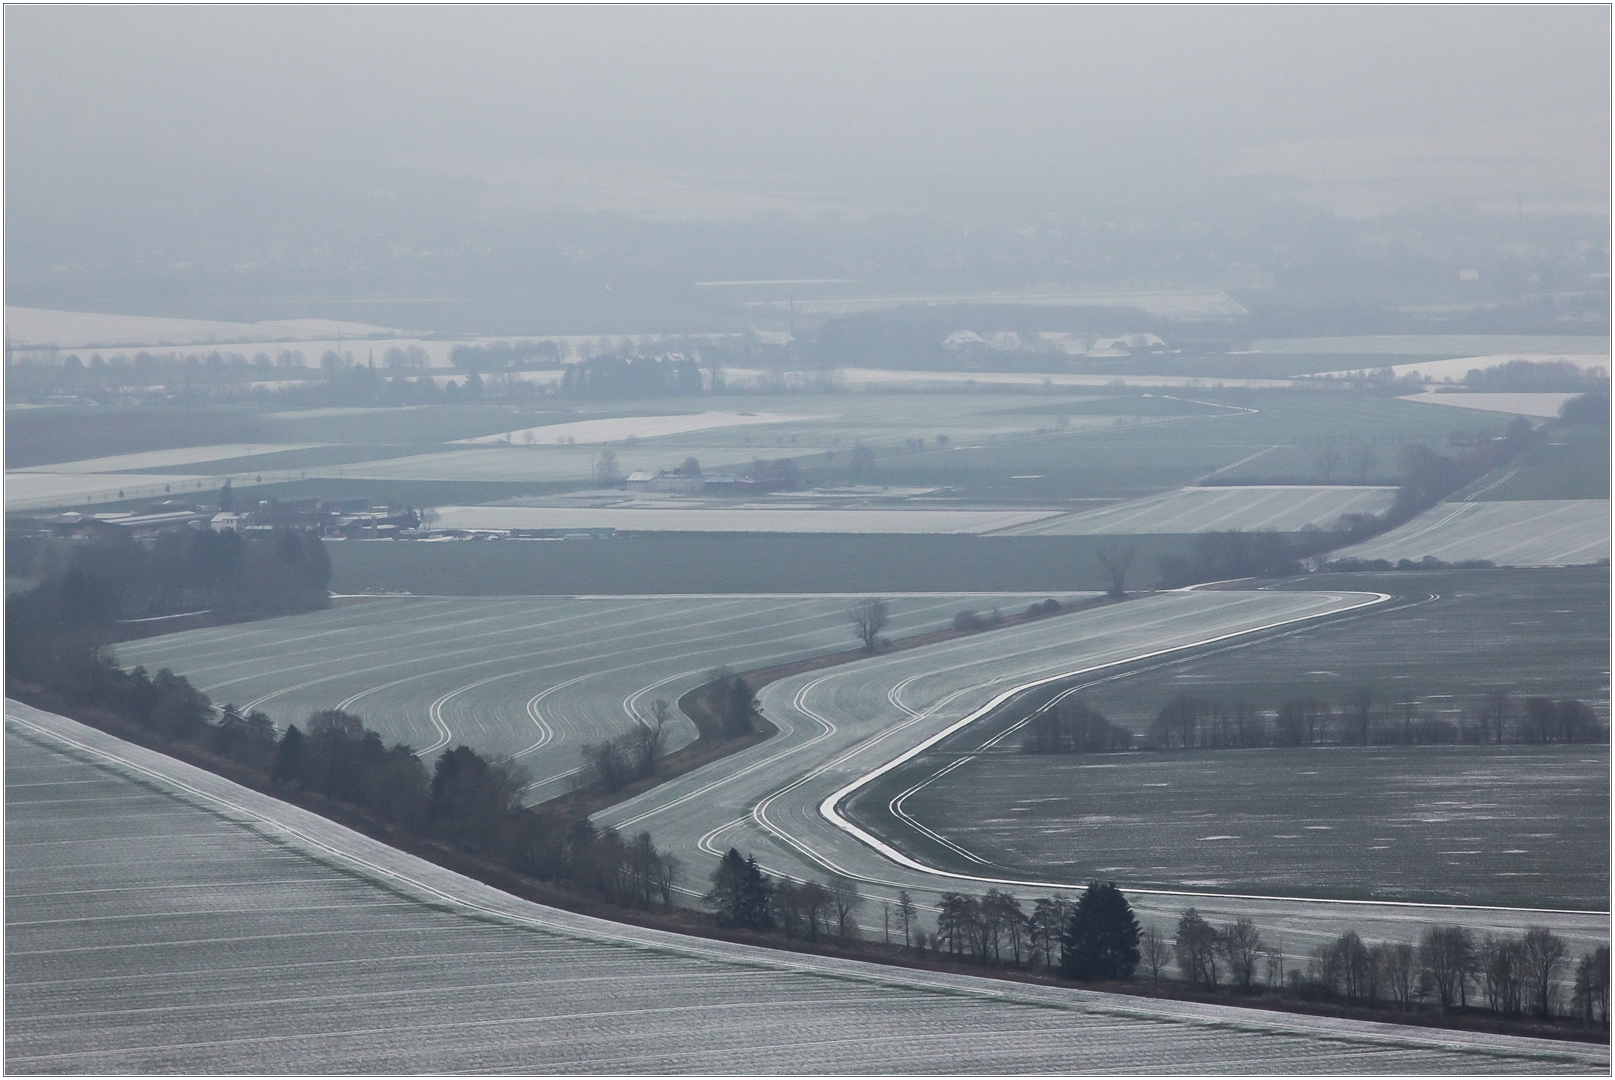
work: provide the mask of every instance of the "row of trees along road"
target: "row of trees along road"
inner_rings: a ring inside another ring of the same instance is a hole
[[[1075,902],[1058,896],[1036,899],[1030,911],[1012,894],[994,887],[980,896],[948,891],[937,901],[934,932],[924,930],[919,909],[906,890],[881,908],[880,938],[910,953],[976,966],[1042,970],[1081,982],[1127,982],[1142,974],[1159,993],[1163,978],[1199,995],[1257,995],[1400,1011],[1476,1012],[1483,1009],[1504,1017],[1571,1018],[1586,1024],[1609,1024],[1610,963],[1607,945],[1573,959],[1564,941],[1544,927],[1531,927],[1521,937],[1477,937],[1460,926],[1427,926],[1417,942],[1367,943],[1351,929],[1305,956],[1287,958],[1281,941],[1269,942],[1250,918],[1213,926],[1193,906],[1183,911],[1173,931],[1140,925],[1122,891],[1112,882],[1092,882]],[[782,934],[787,940],[854,939],[865,936],[855,917],[869,906],[853,881],[833,876],[826,884],[772,877],[732,847],[713,870],[705,902],[719,926]]]

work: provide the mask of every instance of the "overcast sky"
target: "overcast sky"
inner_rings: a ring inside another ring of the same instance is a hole
[[[1301,142],[1398,139],[1476,160],[1541,143],[1553,160],[1587,147],[1606,179],[1610,114],[1610,8],[1564,7],[756,8],[14,7],[5,10],[8,196],[67,184],[92,192],[119,177],[187,176],[190,184],[247,173],[355,183],[406,162],[492,161],[552,171],[605,162],[615,169],[782,177],[887,206],[934,201],[981,208],[995,201],[1052,210],[1080,209],[1085,199],[1116,190],[1182,191],[1253,160],[1251,148]]]

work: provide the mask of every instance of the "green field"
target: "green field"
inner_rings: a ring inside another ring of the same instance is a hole
[[[1316,748],[1036,757],[1005,751],[977,756],[900,804],[912,820],[1006,870],[1079,884],[1094,878],[1116,880],[1124,886],[1199,889],[1221,892],[1600,910],[1609,904],[1609,749],[1601,746],[1493,747]],[[918,835],[884,813],[885,804],[909,784],[879,783],[854,802],[862,820],[949,868],[983,872]]]

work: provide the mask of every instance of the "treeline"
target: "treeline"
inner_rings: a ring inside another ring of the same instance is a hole
[[[1449,1014],[1487,1010],[1503,1017],[1570,1018],[1585,1024],[1609,1025],[1610,959],[1607,945],[1573,958],[1566,943],[1546,927],[1529,927],[1522,936],[1477,936],[1461,926],[1427,926],[1417,942],[1367,943],[1351,929],[1302,956],[1287,956],[1281,940],[1269,944],[1251,918],[1214,926],[1193,907],[1183,910],[1173,930],[1141,926],[1115,882],[1092,882],[1076,901],[1058,895],[1036,899],[1029,907],[1008,891],[993,887],[982,894],[942,892],[935,907],[934,930],[926,931],[920,910],[906,889],[882,906],[879,938],[908,954],[980,967],[1042,971],[1082,982],[1124,982],[1146,975],[1157,993],[1174,978],[1195,995],[1268,995],[1300,1001]],[[787,940],[868,939],[855,916],[870,905],[852,880],[834,876],[826,883],[772,878],[754,860],[731,847],[710,875],[711,890],[703,898],[718,925],[782,934]]]
[[[574,789],[586,794],[614,794],[634,781],[654,775],[665,741],[665,726],[672,713],[671,707],[665,699],[657,698],[651,704],[652,721],[637,719],[633,728],[615,738],[596,743],[584,743],[580,749],[580,767],[573,780]]]
[[[1487,935],[1479,940],[1470,929],[1455,925],[1425,927],[1418,942],[1366,942],[1352,929],[1315,948],[1303,958],[1305,966],[1290,966],[1281,944],[1269,945],[1249,918],[1214,927],[1192,907],[1183,912],[1170,939],[1158,928],[1145,929],[1140,939],[1141,964],[1154,981],[1174,962],[1183,983],[1199,991],[1280,994],[1304,1001],[1332,1001],[1351,1006],[1390,1009],[1405,1013],[1430,1005],[1446,1015],[1484,1008],[1502,1017],[1570,1018],[1585,1024],[1609,1025],[1610,959],[1608,946],[1600,946],[1573,960],[1567,944],[1547,927],[1529,926],[1520,937]],[[1569,995],[1564,994],[1566,975],[1570,976]]]
[[[449,357],[456,368],[480,373],[519,370],[536,367],[553,367],[560,363],[559,349],[554,341],[522,341],[518,342],[497,342],[484,345],[454,345]]]
[[[279,614],[327,607],[331,565],[317,533],[286,527],[261,536],[244,536],[236,531],[176,530],[160,535],[149,547],[124,536],[61,544],[53,541],[23,542],[8,561],[14,568],[26,560],[46,577],[34,590],[8,600],[8,614],[36,625],[53,625],[62,630],[103,628],[114,621],[209,609],[231,617]]]
[[[601,399],[634,399],[663,396],[700,394],[704,388],[702,376],[696,361],[681,357],[628,357],[609,355],[592,358],[566,367],[560,390],[564,396]]]
[[[1332,745],[1532,744],[1608,742],[1609,726],[1588,703],[1578,700],[1533,696],[1521,699],[1499,690],[1468,703],[1457,721],[1426,715],[1412,697],[1381,698],[1366,690],[1349,693],[1336,702],[1309,696],[1287,697],[1274,708],[1258,708],[1244,699],[1231,701],[1180,692],[1159,711],[1142,737],[1117,725],[1073,697],[1062,697],[1034,713],[1027,721],[1021,746],[1024,753],[1086,753],[1139,749],[1156,750],[1244,748]]]
[[[1609,377],[1598,369],[1585,369],[1569,361],[1536,361],[1514,360],[1482,369],[1470,369],[1463,380],[1468,390],[1490,392],[1565,392],[1576,393],[1601,392],[1607,397],[1609,389]]]
[[[6,655],[8,675],[70,692],[81,679],[97,680],[98,649],[117,637],[119,621],[204,610],[229,619],[320,609],[330,604],[326,588],[332,571],[323,545],[316,534],[287,528],[249,539],[234,531],[178,530],[160,536],[150,549],[125,537],[72,544],[64,567],[52,571],[35,589],[6,599]],[[46,547],[33,554],[42,563],[57,558],[60,548]]]

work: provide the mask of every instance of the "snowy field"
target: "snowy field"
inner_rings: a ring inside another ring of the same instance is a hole
[[[1556,418],[1564,401],[1580,395],[1571,393],[1446,393],[1428,392],[1404,397],[1399,400],[1520,416]]]
[[[1608,1073],[1608,1047],[1383,1025],[981,980],[966,975],[895,969],[696,939],[574,915],[515,899],[258,793],[73,723],[8,701],[6,746],[7,892],[5,1053],[9,1070],[20,1073],[751,1073],[1389,1073]],[[697,885],[704,866],[685,868]]]
[[[813,421],[822,417],[764,413],[703,412],[694,414],[606,418],[534,427],[456,441],[465,444],[533,444],[546,445],[595,444],[633,439],[653,438],[721,428]]]
[[[1377,514],[1388,507],[1395,495],[1395,488],[1332,486],[1254,486],[1187,488],[1102,509],[1050,518],[1006,531],[1013,535],[1185,534],[1220,529],[1298,531],[1309,524],[1328,530],[1343,513]]]
[[[613,528],[621,531],[903,534],[980,534],[1024,530],[1030,523],[1051,517],[1051,510],[1013,511],[879,509],[870,510],[826,509],[598,508],[480,506],[441,507],[432,528],[496,531],[518,529],[588,529]]]
[[[220,486],[217,478],[166,474],[74,474],[31,472],[9,472],[5,479],[5,508],[7,512],[39,510],[126,498],[162,498],[170,495],[193,494]]]
[[[1364,543],[1332,553],[1332,558],[1405,559],[1418,560],[1428,555],[1448,562],[1483,558],[1504,566],[1548,566],[1592,563],[1611,556],[1610,500],[1530,501],[1441,503],[1392,531]]]
[[[1374,335],[1310,338],[1258,339],[1252,343],[1252,351],[1264,353],[1414,356],[1451,357],[1456,355],[1466,358],[1460,362],[1475,366],[1475,359],[1495,360],[1541,356],[1590,355],[1609,365],[1610,338],[1581,335],[1461,335],[1417,334],[1413,335]]]
[[[1405,363],[1391,366],[1391,370],[1397,378],[1412,376],[1435,382],[1462,382],[1470,370],[1484,370],[1516,361],[1525,361],[1534,363],[1569,362],[1584,370],[1601,372],[1607,377],[1612,362],[1607,352],[1602,354],[1581,352],[1567,353],[1504,353]],[[1314,378],[1342,378],[1360,375],[1365,369],[1359,368],[1346,371],[1333,371],[1310,376]]]
[[[115,652],[121,664],[182,672],[217,703],[264,710],[281,726],[304,723],[311,712],[334,707],[353,711],[391,742],[405,741],[426,755],[461,741],[487,754],[517,756],[534,774],[536,798],[552,798],[577,765],[579,744],[619,735],[647,712],[657,696],[674,702],[721,664],[737,670],[856,647],[846,612],[856,597],[818,596],[637,597],[405,598],[374,600],[321,612],[174,634],[119,644]],[[1048,594],[890,595],[890,637],[943,629],[960,609],[1020,611]],[[694,725],[679,715],[668,733],[669,751],[695,738]]]
[[[151,451],[28,467],[16,471],[30,473],[83,474],[137,473],[149,470],[330,446],[326,443],[257,443],[253,444],[222,444]]]
[[[929,371],[847,368],[842,371],[848,388],[863,389],[878,387],[916,388],[933,387],[965,388],[971,386],[1040,388],[1045,386],[1114,388],[1118,386],[1178,388],[1217,387],[1284,388],[1292,384],[1287,380],[1134,375],[1055,373],[970,372],[933,372]]]

